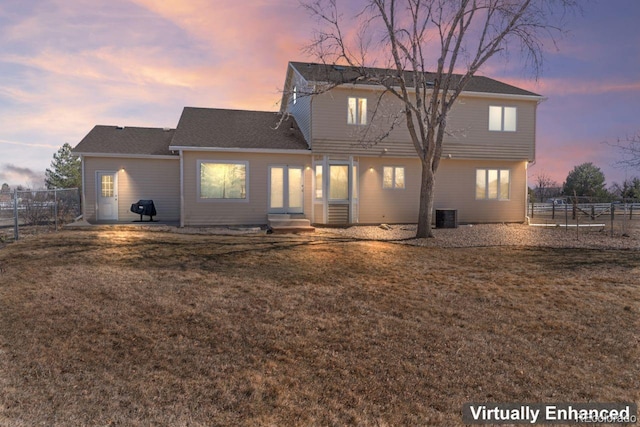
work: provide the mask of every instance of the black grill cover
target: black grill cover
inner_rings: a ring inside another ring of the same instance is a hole
[[[142,215],[146,215],[152,217],[156,215],[156,211],[153,200],[139,200],[139,201],[131,205],[131,212]]]

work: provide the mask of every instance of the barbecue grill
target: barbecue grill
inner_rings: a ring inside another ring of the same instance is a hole
[[[131,205],[130,211],[140,215],[140,221],[143,222],[143,215],[150,216],[149,222],[153,222],[153,216],[157,215],[153,200],[139,200],[139,201]]]

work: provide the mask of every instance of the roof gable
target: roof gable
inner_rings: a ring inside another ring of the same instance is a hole
[[[359,79],[360,73],[355,69],[349,66],[299,62],[290,62],[290,66],[292,67],[308,82],[324,83],[329,82],[339,82],[339,84],[355,84],[373,86],[377,85],[377,82]],[[483,76],[473,76],[465,88],[463,92],[472,92],[494,94],[527,96],[542,97],[538,94]],[[396,70],[370,67],[365,68],[366,74],[380,78],[393,78],[397,74]],[[412,79],[413,81],[412,71],[409,70],[404,72],[404,80],[410,88]],[[432,80],[436,74],[427,72],[427,81]],[[460,78],[460,75],[454,75],[454,78]]]
[[[165,156],[176,155],[169,150],[169,145],[175,133],[174,129],[126,127],[96,125],[76,146],[72,151],[81,154],[95,154],[134,155]]]
[[[176,147],[242,149],[306,150],[309,148],[292,116],[286,117],[278,127],[278,124],[282,116],[278,113],[271,112],[236,110],[204,108],[185,107],[179,121],[171,146]]]

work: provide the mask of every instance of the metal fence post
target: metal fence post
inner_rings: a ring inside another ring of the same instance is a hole
[[[612,201],[611,206],[611,237],[615,236],[614,235],[614,228],[615,210],[615,205]]]
[[[534,210],[535,206],[534,204],[534,200],[532,197],[531,202],[531,218],[534,218]]]
[[[55,230],[57,233],[58,229],[58,209],[57,192],[57,188],[54,188],[54,212]]]
[[[19,239],[18,216],[18,198],[17,193],[18,195],[17,189],[14,189],[14,204],[13,208],[14,212],[14,241],[18,241]]]

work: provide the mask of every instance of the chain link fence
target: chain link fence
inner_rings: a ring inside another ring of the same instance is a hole
[[[66,189],[14,191],[9,193],[1,193],[0,198],[0,242],[14,240],[19,240],[21,235],[55,231],[81,215],[81,198],[79,188]]]

